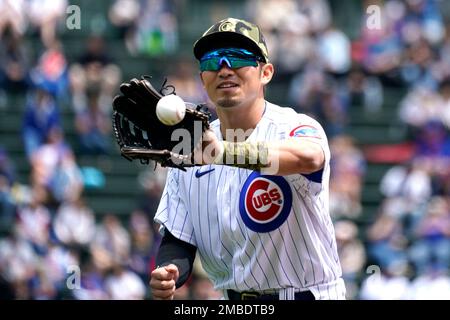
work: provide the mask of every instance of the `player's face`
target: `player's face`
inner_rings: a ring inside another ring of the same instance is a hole
[[[226,108],[250,104],[258,98],[263,96],[263,86],[268,83],[272,77],[273,73],[273,65],[258,63],[257,67],[248,66],[237,68],[231,68],[224,62],[218,71],[204,71],[200,74],[204,86],[211,101],[215,104],[220,107]]]

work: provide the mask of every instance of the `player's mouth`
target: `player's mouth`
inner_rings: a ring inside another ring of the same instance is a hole
[[[237,83],[229,81],[223,81],[225,82],[221,82],[217,87],[217,89],[224,90],[231,90],[240,86]]]

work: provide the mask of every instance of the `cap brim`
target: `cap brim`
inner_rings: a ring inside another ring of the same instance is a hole
[[[202,37],[194,45],[194,55],[199,61],[203,55],[208,52],[215,49],[231,47],[238,48],[246,49],[260,56],[267,62],[267,60],[264,56],[261,50],[257,44],[245,36],[234,32],[215,32]]]

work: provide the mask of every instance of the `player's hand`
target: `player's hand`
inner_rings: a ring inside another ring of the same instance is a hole
[[[194,160],[196,164],[200,164],[204,165],[213,164],[216,158],[223,153],[224,148],[222,143],[215,134],[213,130],[208,129],[204,132],[201,143],[199,143],[194,151]]]
[[[152,271],[151,276],[150,285],[152,289],[152,295],[155,300],[172,300],[176,289],[176,282],[179,276],[179,272],[177,266],[172,264],[166,266],[158,268]]]

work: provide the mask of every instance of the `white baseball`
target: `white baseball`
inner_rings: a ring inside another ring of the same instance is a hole
[[[158,102],[156,108],[156,114],[158,118],[163,124],[171,126],[175,125],[182,121],[185,115],[186,110],[186,106],[184,101],[177,95],[172,94],[162,97]]]

